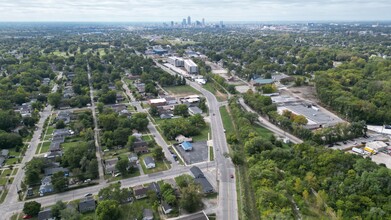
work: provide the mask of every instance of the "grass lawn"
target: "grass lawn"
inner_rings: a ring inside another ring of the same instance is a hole
[[[0,186],[2,186],[6,185],[7,181],[7,178],[3,177],[1,177],[0,180]]]
[[[11,165],[19,163],[18,162],[18,158],[11,158],[7,159],[5,164],[7,165]]]
[[[214,161],[214,154],[213,147],[209,147],[210,155],[210,161]]]
[[[78,146],[82,143],[85,143],[83,142],[69,142],[65,143],[62,143],[61,145],[63,149],[67,149],[66,148]]]
[[[49,151],[49,148],[51,143],[49,142],[44,142],[40,150],[40,153],[45,153]]]
[[[140,172],[139,169],[135,168],[133,172],[131,173],[129,173],[123,176],[122,175],[117,177],[113,177],[112,175],[105,175],[105,179],[106,179],[110,182],[114,182],[119,181],[123,179],[126,179],[135,177],[140,176]]]
[[[4,190],[1,195],[0,198],[0,204],[3,203],[5,199],[8,192],[8,190]]]
[[[273,136],[272,132],[263,127],[259,125],[255,125],[253,126],[258,134],[263,138],[269,139],[272,134]]]
[[[219,102],[223,101],[227,101],[228,99],[228,95],[223,93],[222,93],[216,89],[214,84],[212,83],[208,83],[202,86],[202,87],[207,90],[214,94]]]
[[[206,125],[206,127],[205,128],[201,130],[200,134],[197,135],[192,137],[193,141],[204,141],[208,140],[208,134],[211,130],[210,131],[210,126],[207,122]]]
[[[232,119],[227,110],[226,106],[222,106],[221,108],[220,106],[220,112],[222,119],[223,125],[227,133],[234,133],[235,131],[234,126],[232,122]]]
[[[158,172],[167,170],[169,169],[169,165],[165,166],[167,165],[162,161],[157,161],[155,160],[156,167],[151,169],[147,169],[145,166],[143,159],[144,158],[147,156],[149,156],[153,157],[151,153],[150,154],[146,154],[140,157],[140,163],[145,174],[149,174]]]
[[[51,140],[52,136],[52,134],[47,134],[44,138],[43,142],[44,141],[48,141]]]
[[[52,54],[57,56],[66,57],[70,57],[65,53],[67,52],[62,52],[61,50],[61,52],[57,50],[52,53]]]
[[[12,174],[12,175],[16,175],[17,171],[18,173],[18,168],[14,168]]]
[[[181,86],[177,86],[165,87],[163,88],[171,94],[174,95],[183,95],[183,96],[196,94],[200,94],[201,93],[190,86],[188,85],[183,85]]]
[[[1,177],[6,177],[7,175],[11,175],[12,171],[13,170],[7,169],[5,171],[4,169],[1,175]]]
[[[49,126],[46,132],[46,135],[52,135],[52,134],[55,129],[54,127],[50,126]]]
[[[12,148],[10,149],[9,150],[9,155],[12,156],[20,156],[20,152],[16,152],[15,149],[16,148]]]
[[[143,138],[141,139],[145,141],[149,141],[153,140],[153,139],[152,135],[145,135],[140,138]]]
[[[121,149],[113,149],[107,152],[104,152],[103,160],[104,159],[108,159],[116,157],[127,158],[127,157],[129,153],[129,152],[128,148],[125,147]]]

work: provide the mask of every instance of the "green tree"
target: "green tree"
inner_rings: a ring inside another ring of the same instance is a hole
[[[60,213],[61,219],[68,220],[81,220],[82,216],[75,208],[67,208],[60,211]]]
[[[61,129],[65,128],[66,125],[65,124],[63,120],[59,120],[58,122],[57,120],[56,127],[55,125],[56,129]]]
[[[129,167],[129,161],[126,159],[121,159],[117,162],[116,166],[115,166],[118,171],[123,175],[125,175],[126,174],[128,170],[127,170]]]
[[[199,185],[195,184],[191,184],[186,187],[181,189],[181,193],[180,206],[182,208],[188,212],[192,213],[202,208],[202,196],[200,192],[202,192],[202,191]]]
[[[52,177],[52,182],[54,190],[58,192],[62,192],[66,189],[67,185],[67,179],[64,175],[64,172],[60,171],[61,172],[54,173]]]
[[[189,115],[188,110],[188,106],[184,104],[178,104],[180,105],[176,105],[174,108],[174,115],[179,115],[185,117],[187,117]]]
[[[38,212],[39,213],[41,208],[41,204],[35,201],[30,201],[32,202],[25,202],[23,209],[23,212],[27,215],[34,216],[32,217],[38,216]]]
[[[61,101],[61,97],[62,98],[60,93],[56,92],[57,93],[52,93],[48,95],[48,100],[49,104],[55,107],[56,108],[58,107]]]
[[[60,200],[61,201],[57,201],[55,205],[53,205],[51,209],[52,215],[54,217],[57,219],[62,219],[60,218],[61,216],[61,211],[65,209],[66,209],[66,204],[64,203]]]
[[[99,203],[97,209],[96,208],[96,212],[98,219],[99,220],[108,220],[119,219],[121,215],[119,204],[117,201],[113,200],[104,200]]]
[[[154,149],[153,152],[153,157],[156,159],[154,160],[161,161],[164,159],[164,153],[162,149],[163,148],[158,147]]]
[[[149,110],[149,114],[156,117],[157,116],[159,116],[158,108],[156,106],[152,105]]]

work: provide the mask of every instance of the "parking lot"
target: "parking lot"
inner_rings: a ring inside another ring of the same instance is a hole
[[[208,148],[207,143],[206,141],[202,141],[200,142],[196,142],[192,143],[192,148],[194,148],[190,151],[186,151],[179,145],[174,145],[175,149],[180,153],[182,157],[185,161],[184,162],[189,165],[189,164],[193,164],[203,162],[208,161]]]

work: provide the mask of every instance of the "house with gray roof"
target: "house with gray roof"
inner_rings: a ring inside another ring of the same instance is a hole
[[[203,112],[199,107],[195,106],[191,107],[190,108],[189,106],[188,111],[190,115],[202,114]]]
[[[152,220],[154,219],[153,212],[151,209],[144,209],[143,212],[143,219],[141,220]]]
[[[155,168],[156,166],[155,162],[153,158],[149,156],[145,156],[143,160],[145,165],[147,169]]]
[[[55,217],[52,216],[52,212],[51,209],[47,209],[47,210],[40,211],[38,214],[38,220],[55,220]]]
[[[69,169],[67,168],[60,167],[57,167],[53,168],[45,168],[44,170],[45,176],[51,176],[56,173],[59,172],[64,172],[64,176],[68,176],[69,174]]]
[[[79,202],[78,207],[78,209],[80,213],[84,213],[88,212],[93,211],[96,209],[96,201],[94,199],[88,198],[86,200]]]

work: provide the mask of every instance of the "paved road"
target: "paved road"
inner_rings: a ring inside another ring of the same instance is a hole
[[[26,149],[25,155],[22,160],[19,166],[21,168],[23,168],[26,164],[28,162],[34,157],[36,150],[39,144],[40,140],[39,136],[41,135],[43,128],[44,123],[46,119],[50,116],[52,107],[49,105],[42,111],[40,120],[37,124],[37,130],[35,130],[34,134],[30,142],[30,147]],[[8,194],[5,200],[2,205],[11,205],[17,202],[18,200],[18,195],[17,191],[21,189],[20,185],[22,180],[24,179],[25,174],[24,169],[18,169],[18,171],[14,178],[13,183],[10,187],[9,190]]]
[[[171,165],[172,169],[176,169],[179,166],[171,154],[168,148],[169,147],[161,135],[157,130],[156,126],[152,123],[150,119],[148,117],[149,121],[148,128],[152,135],[153,135],[156,142],[159,146],[161,146],[164,152],[165,156],[171,163]],[[131,100],[131,104],[136,107],[138,112],[143,112],[147,113],[146,110],[141,107],[140,102],[137,102],[128,87],[125,81],[122,80],[123,86],[123,90],[124,88],[125,92]]]
[[[111,183],[101,183],[101,184],[89,187],[79,189],[62,193],[55,194],[50,196],[41,197],[34,199],[36,201],[42,204],[43,207],[52,205],[56,203],[56,201],[62,200],[64,202],[71,201],[77,199],[83,198],[87,193],[97,194],[101,188],[107,187]],[[121,181],[121,186],[125,188],[148,183],[162,180],[167,179],[171,179],[179,175],[186,174],[190,174],[189,171],[190,167],[183,166],[176,169],[172,169],[165,171],[147,175],[143,175],[138,177],[122,180]],[[17,201],[16,202],[4,204],[4,202],[0,207],[0,216],[2,216],[0,219],[9,219],[13,214],[18,212],[23,209],[24,201],[21,202]],[[205,172],[215,166],[215,162],[210,162],[206,163],[200,164],[197,166]]]
[[[90,90],[91,108],[93,117],[94,127],[94,136],[96,151],[96,155],[98,163],[99,177],[99,182],[102,183],[105,181],[104,178],[104,173],[102,161],[102,153],[101,148],[99,142],[99,129],[96,115],[96,111],[94,97],[94,92],[91,77],[91,73],[89,64],[87,64],[88,74],[88,79]]]
[[[251,112],[258,114],[258,119],[260,122],[262,126],[276,134],[280,136],[288,138],[290,141],[296,144],[301,143],[303,143],[303,141],[295,136],[290,134],[291,133],[286,132],[270,122],[265,118],[261,116],[250,108],[244,101],[241,97],[239,100],[240,104],[244,107],[246,111]]]
[[[218,173],[217,177],[219,186],[218,204],[217,213],[217,219],[232,220],[238,219],[237,197],[236,188],[236,181],[229,176],[235,173],[235,168],[230,158],[226,158],[224,155],[230,152],[227,144],[222,121],[219,109],[219,103],[214,95],[210,92],[204,89],[198,84],[187,80],[187,83],[194,88],[202,93],[206,97],[209,107],[209,111],[211,115],[211,123],[212,137],[214,153],[216,161],[216,166]],[[158,66],[167,72],[175,76],[177,73],[162,65],[156,62],[157,67]]]

